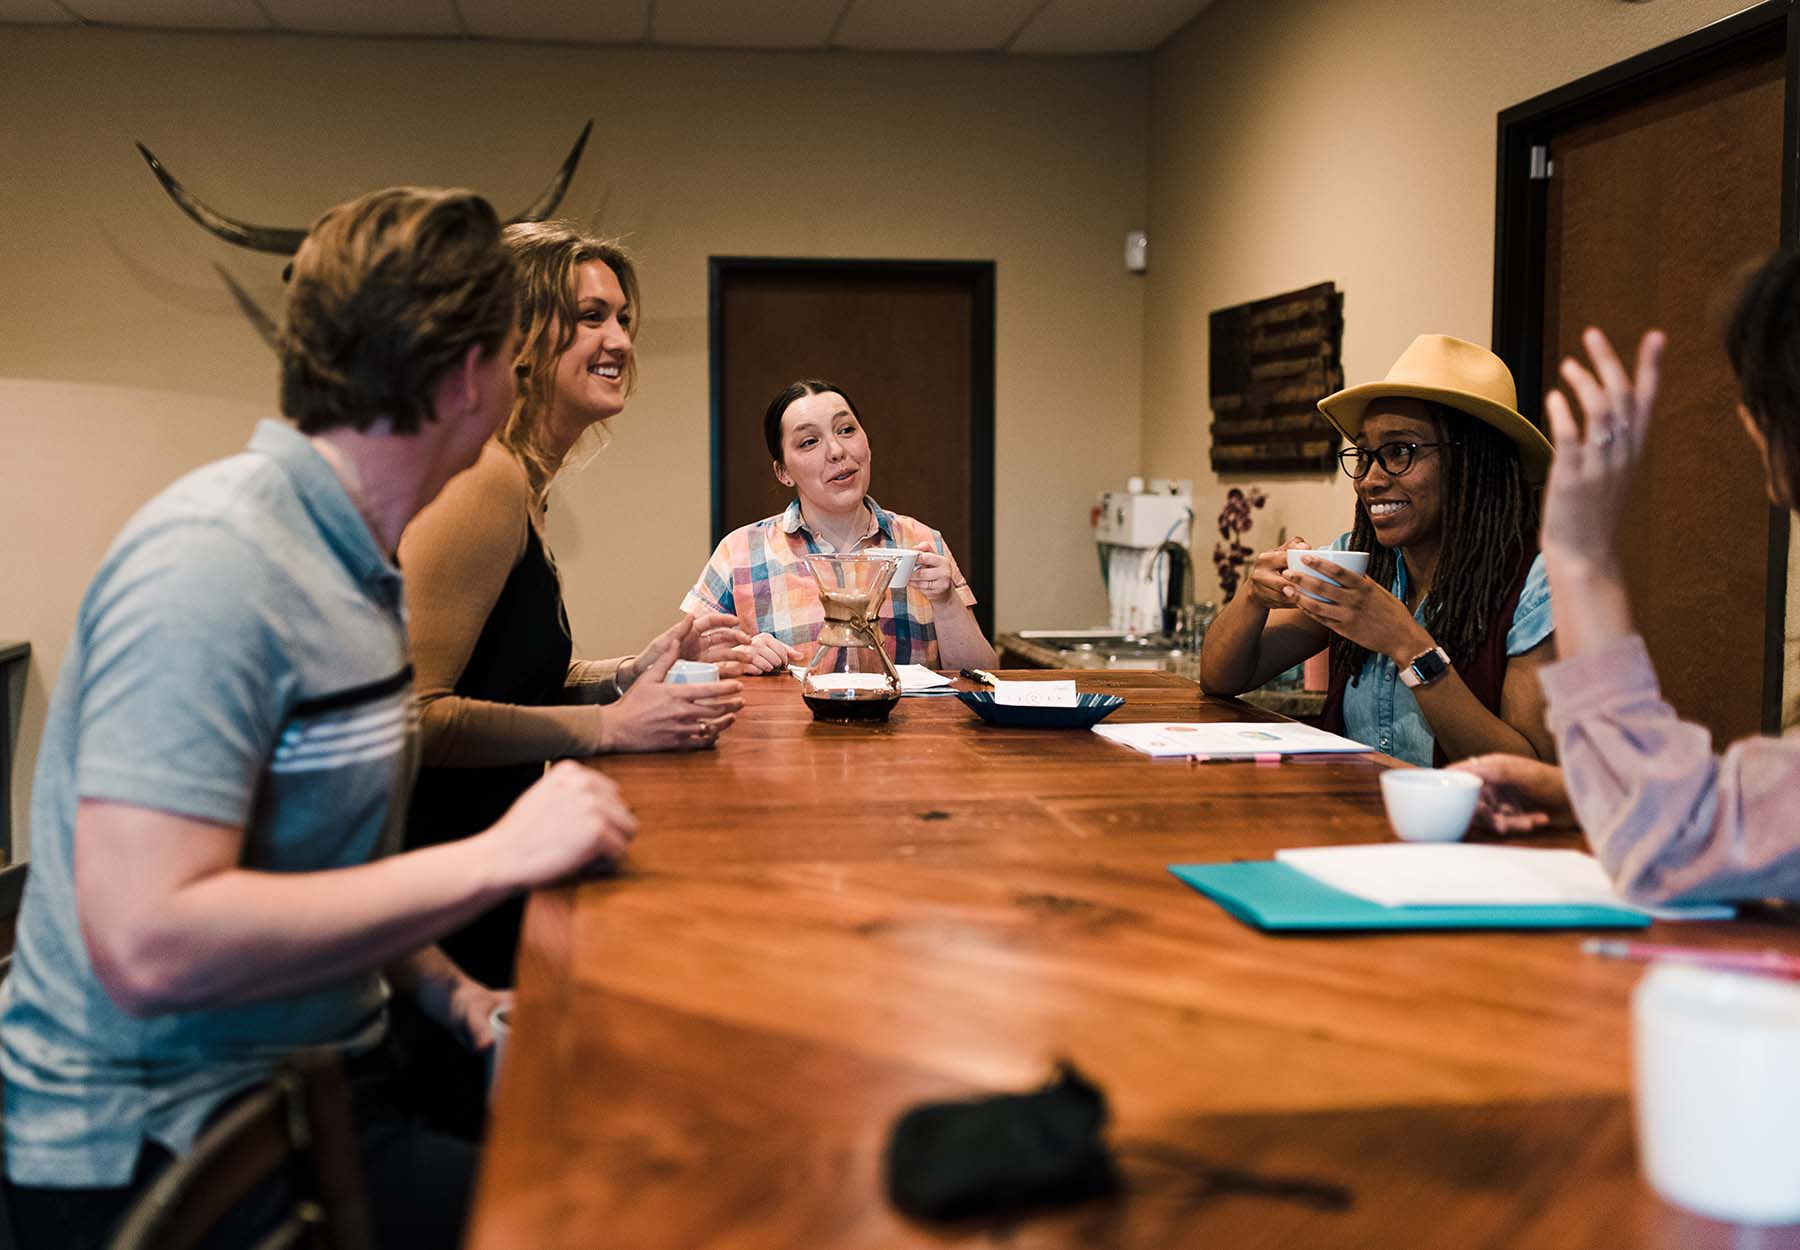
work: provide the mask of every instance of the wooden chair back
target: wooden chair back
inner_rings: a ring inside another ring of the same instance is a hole
[[[190,1153],[169,1166],[136,1202],[114,1236],[110,1250],[192,1250],[255,1185],[287,1168],[293,1184],[293,1204],[254,1250],[373,1250],[348,1087],[337,1054],[320,1050],[295,1057],[270,1084],[239,1102],[201,1136]]]

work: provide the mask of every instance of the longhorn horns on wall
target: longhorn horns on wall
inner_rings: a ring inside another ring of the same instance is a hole
[[[192,194],[170,173],[144,144],[139,142],[136,146],[165,191],[180,209],[210,233],[238,247],[291,257],[297,250],[308,232],[302,229],[260,226],[238,220],[215,211]],[[584,127],[560,168],[536,200],[506,224],[540,221],[550,216],[559,205],[569,186],[594,124],[591,118]]]

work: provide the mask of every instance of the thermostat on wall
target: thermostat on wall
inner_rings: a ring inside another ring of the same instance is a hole
[[[1129,231],[1126,236],[1124,253],[1126,267],[1130,272],[1139,273],[1145,272],[1147,268],[1147,234],[1143,231]]]

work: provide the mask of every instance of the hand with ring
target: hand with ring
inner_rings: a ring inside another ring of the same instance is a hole
[[[1635,376],[1629,375],[1605,334],[1592,326],[1582,336],[1593,369],[1572,357],[1564,359],[1559,372],[1584,412],[1584,427],[1578,427],[1567,397],[1559,390],[1547,394],[1545,408],[1557,454],[1544,491],[1543,545],[1582,560],[1610,562],[1627,491],[1643,448],[1658,388],[1665,335],[1656,329],[1645,333],[1638,347]]]

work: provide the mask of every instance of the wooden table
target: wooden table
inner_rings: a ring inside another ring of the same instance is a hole
[[[1637,1179],[1630,1131],[1627,997],[1640,969],[1580,955],[1572,934],[1456,934],[1271,938],[1245,927],[1168,875],[1167,863],[1267,856],[1281,846],[1384,840],[1376,779],[1385,757],[1197,765],[1143,758],[1091,734],[992,730],[950,698],[906,699],[886,727],[816,725],[786,676],[749,683],[747,711],[714,752],[606,760],[643,822],[633,857],[617,878],[539,894],[528,916],[517,1016],[481,1179],[471,1245],[483,1250],[938,1247],[1587,1247],[1796,1244],[1784,1234],[1733,1243],[1732,1231],[1663,1207]],[[1125,1195],[1023,1219],[928,1229],[899,1217],[884,1197],[881,1151],[894,1118],[917,1101],[1036,1086],[1066,1057],[1107,1090]],[[1257,714],[1168,674],[1079,673],[1080,686],[1126,694],[1116,720],[1247,719]],[[1800,947],[1793,930],[1767,922],[1681,927],[1678,940]]]

